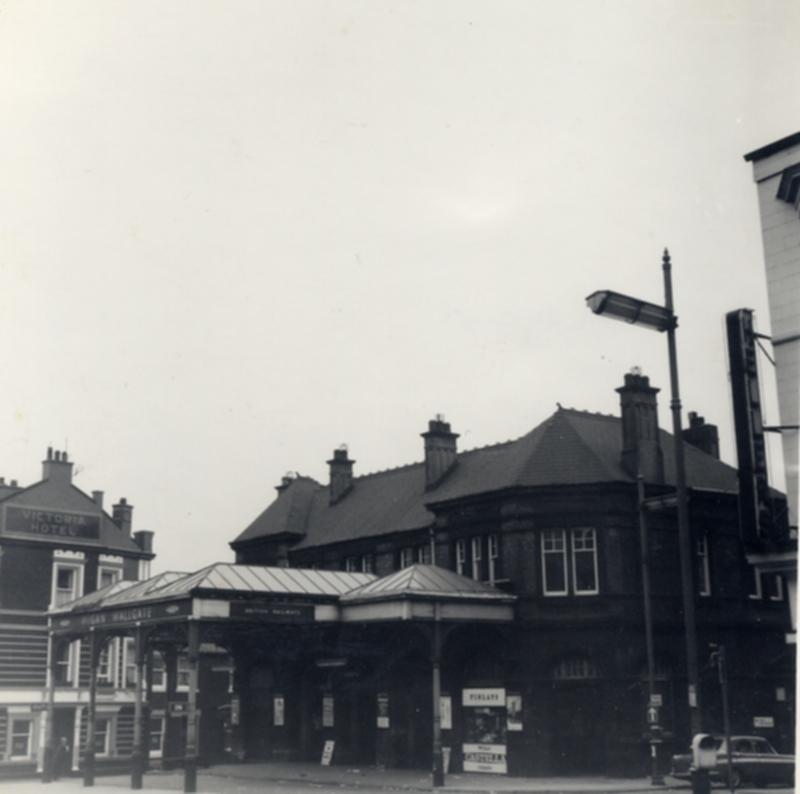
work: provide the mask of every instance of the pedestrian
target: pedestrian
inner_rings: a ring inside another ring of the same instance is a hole
[[[53,754],[53,779],[58,780],[64,774],[67,769],[68,761],[70,754],[69,744],[66,736],[61,736]]]

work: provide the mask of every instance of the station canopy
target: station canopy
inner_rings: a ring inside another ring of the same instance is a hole
[[[140,582],[121,581],[49,611],[51,628],[56,634],[77,635],[92,629],[122,630],[139,626],[155,626],[194,619],[221,622],[300,623],[364,622],[409,620],[487,621],[508,622],[512,620],[515,597],[486,583],[481,583],[436,566],[417,564],[383,577],[363,573],[218,563],[191,573],[165,572]]]

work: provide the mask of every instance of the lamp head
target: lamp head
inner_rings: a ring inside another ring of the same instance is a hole
[[[587,304],[593,313],[647,328],[661,332],[668,330],[677,326],[677,319],[673,313],[665,307],[619,293],[607,290],[594,292],[586,298]]]

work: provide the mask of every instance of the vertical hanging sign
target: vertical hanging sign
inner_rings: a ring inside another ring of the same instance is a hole
[[[322,699],[322,727],[334,727],[334,699],[333,695],[324,695]]]
[[[390,727],[389,706],[389,697],[388,693],[378,693],[377,698],[377,727],[381,729],[386,729]]]

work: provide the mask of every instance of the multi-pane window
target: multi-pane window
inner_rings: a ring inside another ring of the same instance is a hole
[[[399,566],[401,569],[409,567],[414,564],[415,559],[414,548],[412,547],[405,547],[400,550],[399,561]]]
[[[476,536],[471,539],[470,547],[471,553],[471,577],[479,582],[482,578],[482,536]]]
[[[783,578],[777,574],[772,576],[768,577],[768,592],[770,600],[775,601],[781,601],[784,599]]]
[[[161,717],[151,717],[149,725],[149,744],[150,756],[154,758],[161,758],[163,750],[164,726],[165,719],[162,715]]]
[[[454,546],[455,569],[458,574],[469,577],[477,581],[487,581],[493,584],[501,579],[501,562],[499,550],[499,538],[497,534],[483,534],[465,538],[456,539]]]
[[[488,536],[488,561],[489,573],[488,580],[490,584],[494,584],[498,577],[499,546],[497,535],[493,534]]]
[[[707,596],[711,594],[709,553],[707,537],[703,535],[696,540],[696,570],[698,595]]]
[[[354,556],[350,556],[345,558],[345,562],[344,569],[347,572],[355,572],[359,571],[359,561],[358,557]]]
[[[762,581],[760,571],[754,566],[748,566],[749,582],[748,598],[755,600],[761,600],[763,595],[762,590]]]
[[[151,678],[153,690],[164,691],[166,687],[166,672],[164,660],[160,653],[154,652],[152,655],[152,665]]]
[[[596,594],[598,590],[596,533],[593,528],[573,529],[571,534],[572,544],[572,568],[574,593],[579,594]]]
[[[94,743],[95,753],[98,756],[107,756],[109,753],[110,742],[111,720],[109,717],[97,717],[95,724],[95,739]]]
[[[115,583],[121,579],[122,575],[121,569],[114,567],[100,567],[98,571],[98,589],[104,588]]]
[[[558,663],[553,670],[553,678],[557,680],[581,680],[597,678],[599,674],[597,667],[588,659],[582,657],[565,659]]]
[[[190,666],[187,657],[183,656],[178,657],[177,672],[177,687],[182,688],[180,687],[188,688],[190,683]]]
[[[543,591],[546,596],[561,596],[571,593],[575,595],[596,595],[599,591],[597,534],[595,528],[578,528],[567,531],[562,529],[546,530],[541,533],[542,576]]]
[[[428,543],[418,545],[416,552],[417,562],[421,564],[431,565],[431,545]]]
[[[136,651],[136,645],[133,638],[128,637],[124,639],[124,686],[128,688],[136,686],[137,678]]]
[[[459,575],[465,575],[465,569],[467,556],[466,549],[466,540],[460,539],[456,541],[455,547],[456,571]]]
[[[54,662],[55,662],[55,681],[57,685],[68,685],[76,683],[76,672],[78,667],[79,641],[75,641],[68,643],[60,643],[56,646]]]
[[[541,536],[542,564],[543,588],[545,595],[567,595],[567,569],[566,530],[544,530]]]
[[[55,606],[61,606],[77,598],[80,594],[80,580],[81,568],[72,565],[56,564],[55,575],[55,585],[54,600]]]
[[[29,759],[32,754],[31,742],[32,738],[32,720],[28,718],[14,718],[11,720],[10,733],[10,750],[9,755],[11,760]]]
[[[97,681],[101,683],[112,684],[114,677],[114,668],[117,657],[117,644],[118,640],[116,638],[109,641],[105,646],[98,657],[97,676]]]
[[[361,561],[361,572],[366,573],[373,573],[375,568],[374,557],[372,554],[367,554],[362,556]]]

